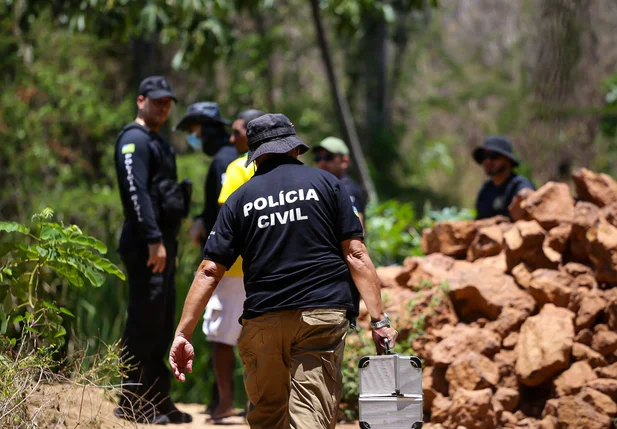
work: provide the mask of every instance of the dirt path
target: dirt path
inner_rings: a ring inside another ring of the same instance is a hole
[[[31,414],[36,415],[36,421],[39,427],[44,428],[107,428],[114,429],[137,428],[149,428],[153,426],[132,424],[115,417],[113,413],[115,405],[108,392],[98,388],[87,388],[71,385],[56,384],[56,385],[40,387],[28,400]],[[181,410],[193,415],[193,422],[188,424],[174,425],[169,425],[166,427],[182,429],[210,429],[219,428],[224,425],[206,424],[205,406],[198,404],[176,404]],[[243,429],[249,428],[242,416],[226,419],[224,427]],[[355,424],[344,424],[336,425],[337,429],[349,429],[359,427]]]

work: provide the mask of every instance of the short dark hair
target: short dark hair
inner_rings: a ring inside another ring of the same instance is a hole
[[[241,119],[245,121],[245,127],[247,126],[249,122],[265,114],[264,112],[256,109],[250,109],[242,111],[236,116],[236,120]]]

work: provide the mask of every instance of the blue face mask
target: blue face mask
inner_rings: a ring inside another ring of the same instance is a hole
[[[202,149],[202,140],[194,134],[189,134],[186,138],[187,143],[196,151],[201,151]]]

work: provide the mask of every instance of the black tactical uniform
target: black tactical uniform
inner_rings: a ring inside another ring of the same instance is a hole
[[[137,365],[129,372],[123,388],[123,405],[130,405],[134,410],[144,405],[135,398],[141,397],[156,404],[168,397],[170,388],[170,373],[165,364],[166,355],[173,338],[175,318],[175,276],[177,248],[177,235],[188,206],[188,196],[177,182],[176,156],[172,147],[165,142],[159,134],[134,122],[125,127],[118,138],[115,149],[115,164],[125,218],[121,236],[119,250],[127,272],[129,287],[129,302],[126,326],[123,337],[123,343],[126,348],[124,358],[128,363]],[[162,273],[153,273],[151,268],[146,265],[149,258],[148,244],[163,242],[167,253],[166,267]],[[168,398],[160,407],[171,406]],[[166,414],[168,410],[158,409],[159,413]],[[128,386],[134,383],[142,386]]]

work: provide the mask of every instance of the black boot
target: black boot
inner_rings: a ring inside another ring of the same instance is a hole
[[[168,418],[170,423],[176,424],[189,423],[193,421],[193,419],[191,415],[187,413],[180,411],[173,403],[170,398],[165,398],[161,403],[157,405],[157,411]]]

